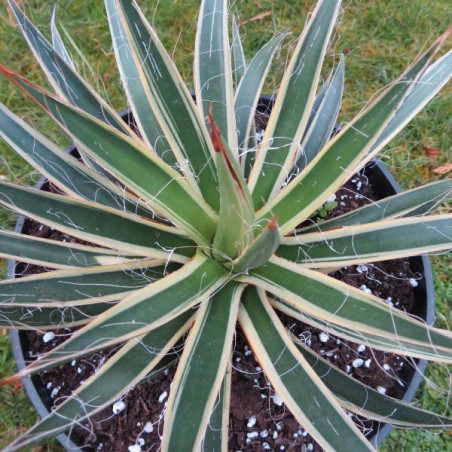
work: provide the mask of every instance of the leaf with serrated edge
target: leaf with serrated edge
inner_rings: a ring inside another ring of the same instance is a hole
[[[273,387],[293,415],[309,432],[320,445],[327,450],[336,450],[335,446],[340,437],[341,445],[345,450],[353,450],[360,451],[373,449],[355,425],[342,409],[337,401],[294,345],[281,322],[269,304],[263,291],[250,287],[244,293],[239,313],[239,321],[246,337],[259,363]]]
[[[80,422],[87,417],[91,416],[105,408],[109,404],[121,398],[130,388],[135,386],[156,367],[189,327],[193,320],[190,312],[186,312],[172,321],[153,331],[141,337],[131,340],[110,358],[68,398],[56,407],[43,419],[17,440],[10,444],[8,450],[17,450],[39,440],[54,436],[73,427],[74,422]]]
[[[402,344],[406,343],[428,348],[417,352],[401,353],[416,357],[437,361],[452,362],[452,333],[430,327],[389,306],[378,298],[318,272],[307,269],[284,259],[272,257],[267,264],[250,271],[249,275],[240,276],[240,280],[254,284],[280,298],[300,310],[329,322],[362,332],[397,340]]]
[[[320,77],[321,66],[339,9],[340,0],[319,1],[308,23],[298,41],[296,48],[285,73],[256,158],[250,176],[249,183],[255,205],[258,208],[278,193],[282,184],[292,169],[298,150],[300,141],[304,133]]]
[[[408,257],[421,254],[448,250],[452,248],[451,238],[452,230],[452,214],[385,220],[361,225],[344,227],[328,231],[316,232],[283,238],[276,254],[299,264],[314,268],[342,267],[356,264]]]
[[[235,330],[240,299],[244,286],[234,282],[230,282],[213,296],[211,300],[201,303],[195,322],[191,330],[175,375],[167,406],[162,443],[162,451],[191,450],[197,450],[200,444],[223,379],[225,374]]]

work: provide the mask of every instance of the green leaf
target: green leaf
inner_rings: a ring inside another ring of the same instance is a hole
[[[21,31],[36,58],[39,62],[53,87],[58,95],[95,117],[111,125],[124,132],[129,133],[131,131],[120,117],[86,82],[74,69],[72,65],[65,60],[52,46],[26,16],[16,3],[12,0],[8,0],[9,5],[16,18]]]
[[[176,228],[148,220],[94,203],[75,199],[34,189],[17,186],[0,181],[0,204],[14,211],[30,217],[35,220],[85,241],[131,253],[151,257],[168,258],[168,250],[174,250],[174,260],[184,262],[195,253],[195,244]]]
[[[293,341],[308,363],[332,393],[337,397],[343,407],[365,417],[380,421],[383,420],[399,426],[448,428],[452,427],[452,419],[414,407],[401,401],[380,393],[348,375],[311,350],[298,339],[292,336]]]
[[[235,273],[247,273],[250,269],[259,267],[268,261],[278,247],[280,242],[280,233],[278,228],[277,219],[275,218],[264,228],[242,253],[238,258],[231,262],[227,262],[224,264],[226,268],[230,268]]]
[[[237,130],[237,134],[240,152],[246,151],[251,129],[254,119],[255,112],[265,79],[276,51],[279,48],[287,34],[281,34],[274,37],[259,50],[251,61],[244,74],[238,87],[235,97],[235,107]]]
[[[451,50],[432,64],[420,78],[416,83],[412,91],[407,97],[380,135],[372,148],[371,153],[373,155],[381,149],[401,130],[405,127],[412,118],[416,116],[419,112],[438,92],[448,81],[452,75],[452,50]]]
[[[225,375],[234,336],[240,298],[244,286],[231,281],[214,295],[211,300],[205,301],[199,307],[195,322],[191,330],[175,375],[167,406],[162,443],[162,450],[167,451],[197,450],[204,435],[218,393]]]
[[[316,210],[347,181],[350,176],[360,170],[374,155],[370,152],[374,143],[394,115],[401,103],[412,90],[416,82],[429,65],[432,59],[447,37],[447,33],[442,36],[422,55],[414,62],[396,82],[392,84],[358,116],[328,143],[312,162],[273,199],[262,208],[258,215],[257,219],[266,218],[277,215],[280,221],[282,234],[285,235]]]
[[[342,267],[355,264],[407,257],[425,253],[444,251],[452,248],[450,235],[452,231],[452,214],[421,217],[384,220],[357,226],[350,226],[332,230],[298,235],[282,239],[277,254],[292,261],[314,268]]]
[[[235,123],[235,115],[233,101],[233,90],[231,56],[228,34],[228,11],[227,0],[202,0],[199,11],[194,57],[194,77],[196,98],[201,115],[204,119],[212,105],[212,112],[221,134],[225,139],[237,158],[238,154],[237,139]]]
[[[296,166],[299,171],[306,167],[320,151],[330,138],[335,126],[341,105],[344,83],[345,70],[344,63],[344,56],[341,55],[339,63],[334,75],[328,87],[325,92],[324,97],[317,110],[310,126],[300,145],[301,152],[297,160]]]
[[[169,165],[175,167],[177,161],[154,113],[151,106],[151,89],[144,73],[148,63],[143,64],[139,54],[135,51],[127,22],[121,14],[120,7],[116,0],[106,0],[105,5],[108,18],[114,51],[123,86],[135,121],[142,137],[149,147]],[[149,47],[149,43],[144,43]]]
[[[0,104],[0,135],[13,149],[38,170],[42,174],[65,193],[78,199],[85,199],[97,202],[106,206],[135,213],[150,218],[155,215],[143,203],[108,180],[95,172],[62,150],[48,139],[11,112],[4,105]]]
[[[42,307],[56,308],[61,307],[76,306],[83,303],[90,303],[116,301],[164,277],[167,272],[175,271],[179,266],[172,264],[168,267],[163,260],[144,261],[123,262],[115,264],[49,272],[4,281],[0,282],[0,306],[22,307],[38,309]]]
[[[191,235],[199,244],[210,245],[215,228],[216,216],[200,195],[193,191],[179,173],[168,166],[141,144],[120,133],[111,127],[80,110],[62,102],[40,88],[34,85],[0,65],[0,70],[31,97],[35,102],[43,108],[58,122],[61,127],[77,137],[77,141],[82,143],[87,153],[98,161],[128,187],[132,189],[158,213],[167,218]],[[153,175],[152,179],[149,174]]]
[[[194,187],[198,186],[205,200],[216,210],[219,204],[218,192],[212,188],[217,186],[215,167],[212,161],[213,151],[204,122],[199,113],[185,84],[170,57],[159,40],[155,32],[145,18],[134,0],[107,0],[107,6],[110,11],[111,17],[115,17],[113,12],[118,10],[121,27],[124,31],[133,61],[123,59],[123,67],[133,71],[138,71],[139,79],[135,81],[135,85],[141,82],[142,87],[135,95],[144,110],[151,108],[153,117],[157,120],[172,151],[176,157],[178,166]],[[142,115],[137,111],[140,116],[148,122],[150,113]],[[145,92],[140,94],[143,87]],[[127,51],[124,47],[121,52]]]
[[[256,269],[251,270],[249,275],[244,275],[238,278],[242,281],[254,284],[280,298],[299,310],[333,324],[356,330],[358,333],[369,334],[399,342],[398,350],[400,354],[437,361],[452,362],[452,333],[427,326],[423,323],[395,309],[391,309],[385,302],[364,292],[332,278],[277,257],[272,257],[268,263]]]
[[[247,65],[245,57],[238,24],[235,15],[232,18],[232,45],[231,45],[234,63],[234,73],[235,83],[238,87],[247,69]]]
[[[59,32],[56,26],[56,3],[52,11],[51,22],[52,45],[55,50],[64,61],[75,71],[75,67],[71,57],[68,52]]]
[[[375,201],[370,204],[342,215],[323,222],[297,229],[294,234],[301,234],[331,230],[348,226],[370,223],[392,218],[396,218],[401,216],[410,217],[414,215],[422,215],[432,210],[440,203],[446,201],[452,194],[452,180],[444,180],[429,184],[410,190],[399,193],[381,200]]]
[[[239,313],[239,320],[249,344],[271,384],[295,418],[303,425],[320,445],[327,450],[347,450],[360,451],[373,449],[355,425],[348,417],[334,397],[294,345],[280,321],[266,299],[265,292],[252,288],[247,288],[242,298],[242,302]]]
[[[59,269],[105,265],[108,263],[118,263],[140,259],[135,255],[131,255],[113,250],[71,243],[66,243],[58,241],[38,238],[38,237],[0,230],[0,257],[38,265],[45,267]]]
[[[421,345],[404,342],[399,341],[397,337],[385,337],[371,334],[366,331],[358,331],[352,328],[349,328],[339,324],[334,324],[327,320],[322,319],[306,313],[301,307],[296,308],[295,306],[285,302],[280,299],[272,299],[271,302],[276,309],[300,321],[308,324],[324,331],[329,334],[335,335],[343,339],[375,348],[382,351],[411,356],[416,355],[425,357],[431,355],[432,349],[430,344]]]
[[[220,206],[218,226],[212,245],[212,256],[219,261],[228,261],[234,258],[246,248],[253,237],[252,227],[254,220],[254,210],[250,193],[241,173],[239,166],[229,147],[221,135],[209,110],[209,119],[211,126],[212,140],[215,151],[215,161],[218,174],[220,197]]]
[[[126,344],[107,361],[69,397],[51,411],[48,415],[19,438],[8,446],[8,450],[13,451],[68,430],[74,426],[74,422],[80,422],[84,419],[95,414],[127,393],[131,387],[136,386],[147,375],[152,371],[155,372],[162,360],[189,327],[192,320],[190,312],[186,312],[172,321],[141,337]]]
[[[208,426],[203,439],[202,446],[202,451],[225,451],[228,447],[228,438],[229,416],[230,408],[231,388],[232,380],[231,382],[232,369],[230,360],[227,365],[226,373],[223,379],[223,381],[212,412],[209,421]]]
[[[306,127],[320,76],[321,67],[341,2],[337,0],[319,1],[309,21],[298,41],[296,48],[285,73],[260,147],[250,176],[249,183],[256,208],[262,207],[266,201],[275,197],[287,176],[291,170],[299,148],[299,144]],[[277,148],[277,152],[271,151]]]
[[[220,287],[224,284],[230,273],[219,264],[213,261],[200,252],[191,262],[163,278],[125,298],[107,311],[73,334],[70,339],[46,354],[37,362],[33,363],[21,372],[21,376],[31,374],[101,349],[123,342],[149,332],[168,322],[194,307],[199,302],[206,299]]]

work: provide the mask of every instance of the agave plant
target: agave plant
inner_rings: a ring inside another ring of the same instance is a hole
[[[411,406],[373,390],[330,365],[287,331],[277,315],[277,310],[346,339],[405,356],[452,363],[452,335],[395,310],[376,297],[329,277],[330,269],[451,248],[452,214],[427,215],[452,189],[451,181],[437,182],[387,198],[338,217],[304,227],[298,227],[326,202],[351,176],[363,168],[445,84],[452,74],[452,52],[433,60],[449,33],[445,33],[352,121],[330,140],[341,102],[344,73],[343,58],[318,94],[322,63],[340,6],[340,0],[319,1],[298,41],[281,82],[264,136],[257,142],[253,121],[259,96],[272,59],[285,35],[275,36],[246,64],[237,26],[233,22],[230,52],[227,0],[203,0],[200,7],[194,61],[195,102],[157,36],[134,0],[104,0],[118,68],[136,126],[129,126],[78,73],[52,21],[52,43],[46,40],[13,0],[8,1],[23,34],[56,92],[50,93],[1,65],[0,71],[36,102],[76,144],[83,162],[65,152],[2,105],[0,109],[1,137],[64,194],[51,193],[0,181],[0,204],[89,244],[69,244],[0,230],[1,256],[44,266],[52,271],[1,283],[0,324],[5,327],[43,331],[57,327],[82,326],[67,340],[3,384],[115,345],[119,350],[71,396],[6,449],[15,450],[67,430],[119,398],[150,374],[168,365],[173,347],[186,337],[165,413],[162,450],[227,450],[231,355],[237,321],[269,381],[298,421],[328,450],[372,450],[371,446],[346,413],[345,409],[401,426],[451,427],[452,420]]]

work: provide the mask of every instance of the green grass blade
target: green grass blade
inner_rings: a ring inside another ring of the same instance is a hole
[[[281,46],[282,42],[287,34],[281,34],[274,37],[259,50],[251,61],[245,72],[239,85],[235,97],[235,109],[238,141],[238,145],[241,152],[246,151],[252,125],[254,121],[254,117],[256,108],[266,76],[270,68],[271,63],[277,49]]]
[[[451,238],[452,230],[452,214],[385,220],[358,226],[352,226],[326,231],[296,235],[292,237],[283,238],[277,251],[278,255],[294,262],[316,268],[342,267],[367,262],[374,262],[448,250],[452,248]]]
[[[0,181],[0,205],[75,237],[98,245],[148,257],[168,257],[168,249],[175,251],[174,260],[184,262],[195,253],[194,243],[176,228],[140,218],[134,215],[86,201],[72,199],[68,197],[29,188],[21,187]]]
[[[257,208],[263,205],[277,194],[291,170],[299,148],[300,141],[304,133],[314,99],[320,76],[321,67],[341,2],[337,0],[319,1],[297,44],[296,48],[285,73],[260,147],[250,175],[249,185],[253,195],[253,199]]]
[[[344,61],[344,57],[342,54],[337,68],[326,91],[323,99],[317,110],[310,126],[300,145],[301,151],[296,164],[298,172],[306,167],[320,151],[329,139],[335,127],[341,104],[344,85],[345,70]]]
[[[254,288],[247,288],[243,296],[243,301],[239,313],[239,320],[249,344],[267,377],[288,408],[295,417],[309,432],[322,447],[327,450],[338,450],[339,444],[341,450],[352,450],[361,451],[373,449],[355,425],[341,408],[338,402],[294,345],[280,321],[266,299],[265,293]]]
[[[125,298],[107,311],[73,334],[69,340],[44,355],[40,361],[32,364],[21,372],[21,376],[31,374],[101,349],[120,343],[149,332],[168,322],[194,307],[200,301],[208,299],[211,294],[225,283],[229,274],[221,265],[209,259],[200,252],[192,261],[174,272]]]
[[[142,379],[155,369],[165,356],[189,327],[192,320],[190,312],[186,312],[163,326],[139,338],[128,342],[74,392],[72,396],[53,409],[50,414],[30,429],[21,437],[8,446],[8,450],[16,450],[73,428],[74,422],[80,422],[84,419],[95,414],[127,393],[131,387],[138,385]]]
[[[0,65],[0,70],[18,86],[59,123],[61,127],[76,137],[77,141],[82,143],[86,152],[128,187],[132,189],[158,213],[167,218],[187,232],[199,243],[209,246],[215,229],[215,214],[203,199],[189,185],[177,171],[171,168],[150,152],[146,147],[82,111],[70,105],[63,103],[42,89],[34,85]],[[149,174],[153,175],[152,179]]]
[[[194,80],[196,97],[202,118],[206,118],[210,107],[221,134],[226,139],[229,146],[238,158],[237,138],[235,124],[235,115],[233,101],[233,89],[231,55],[228,33],[228,9],[227,0],[202,0],[200,7],[197,27],[194,60]]]
[[[174,379],[168,402],[163,435],[162,446],[162,451],[191,450],[197,450],[203,437],[226,371],[234,335],[240,298],[244,286],[231,281],[214,295],[212,299],[201,304],[198,310],[198,314],[187,341]]]
[[[371,156],[370,150],[407,95],[411,92],[416,82],[423,74],[433,58],[448,36],[447,31],[422,55],[414,62],[396,82],[392,84],[354,120],[329,142],[313,161],[272,200],[259,212],[258,219],[271,216],[278,215],[283,235],[289,232],[317,209],[348,180],[349,176],[360,170]],[[320,177],[326,173],[329,177]]]
[[[125,262],[132,260],[138,260],[140,257],[112,250],[72,243],[66,243],[58,241],[38,238],[38,237],[0,230],[0,257],[33,264],[49,268],[62,269],[69,268],[97,266]]]
[[[273,257],[268,263],[256,269],[250,271],[250,275],[242,276],[241,280],[255,284],[292,305],[297,309],[328,322],[366,333],[398,341],[401,354],[432,360],[452,362],[452,333],[427,326],[423,323],[395,309],[391,309],[385,302],[362,291],[320,273],[304,268],[280,258]],[[410,346],[410,353],[404,352],[404,344]],[[411,352],[419,346],[419,352]]]
[[[452,419],[424,410],[414,407],[401,401],[380,393],[340,370],[310,349],[298,339],[292,336],[293,341],[308,363],[332,393],[337,397],[344,408],[371,419],[388,422],[399,426],[448,428],[452,428]]]
[[[434,209],[436,206],[450,198],[452,194],[452,179],[435,182],[382,199],[348,213],[342,215],[313,225],[297,229],[294,234],[307,234],[315,232],[324,231],[355,225],[370,223],[403,216],[408,217],[415,215],[422,215]]]
[[[222,384],[209,420],[208,426],[203,439],[201,450],[208,451],[219,451],[223,452],[228,450],[228,433],[230,406],[231,388],[232,380],[231,382],[232,369],[231,364],[229,361],[228,363],[225,376],[224,376]]]

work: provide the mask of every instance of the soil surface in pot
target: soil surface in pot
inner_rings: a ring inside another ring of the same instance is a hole
[[[290,413],[265,377],[243,335],[238,327],[232,359],[233,368],[229,438],[229,451],[317,451],[322,450]],[[86,450],[127,451],[131,445],[140,446],[143,451],[158,450],[163,429],[164,412],[175,370],[175,366],[168,368],[156,378],[139,386],[122,398],[123,409],[115,414],[111,406],[97,414],[87,422],[73,428],[71,437],[78,444],[87,446]],[[351,376],[380,391],[395,397],[401,397],[414,372],[412,367],[405,359],[398,356],[370,349],[363,344],[356,344],[328,335],[324,332],[281,314],[281,318],[287,327],[314,350]],[[412,273],[408,260],[396,260],[380,263],[346,267],[334,273],[333,277],[380,297],[396,308],[409,311],[414,299],[414,291],[420,276]],[[102,364],[115,350],[111,349],[72,362],[41,374],[39,377],[49,396],[49,401],[57,405],[78,388],[81,383],[100,368]],[[366,204],[377,198],[365,175],[355,175],[336,195],[337,207],[327,216],[335,216]],[[45,341],[43,333],[27,331],[28,355],[31,361],[63,341],[74,331],[69,329],[54,330],[55,338]],[[40,224],[27,220],[25,233],[58,240],[76,241],[71,237]],[[373,426],[372,422],[350,414],[364,434],[371,435]],[[20,264],[17,269],[20,276],[46,271],[38,266]]]

